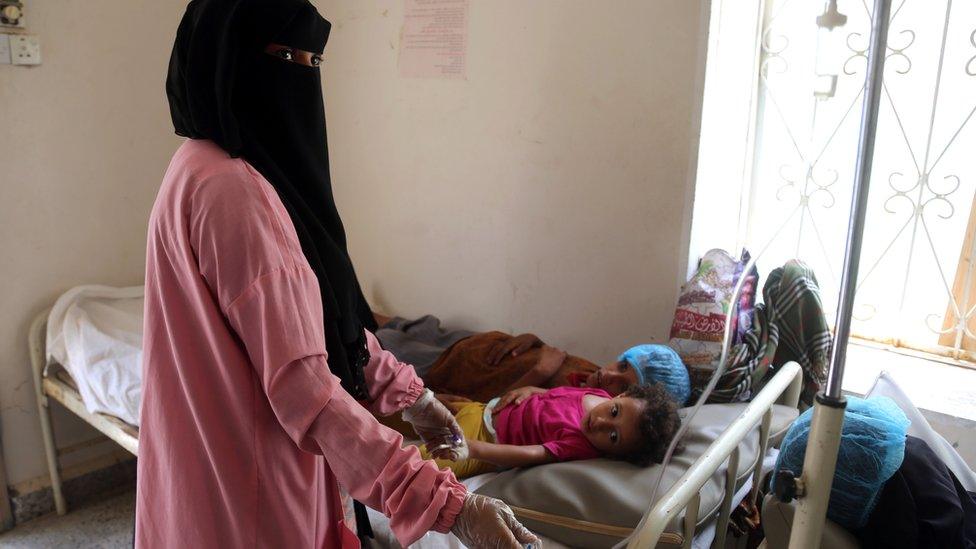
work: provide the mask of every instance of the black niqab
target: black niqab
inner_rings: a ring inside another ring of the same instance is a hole
[[[368,398],[363,369],[369,357],[363,329],[376,330],[375,321],[364,298],[347,251],[345,232],[332,195],[326,136],[324,107],[319,69],[285,61],[263,51],[271,42],[315,53],[322,53],[331,27],[307,0],[192,0],[180,25],[172,54],[166,88],[176,133],[185,137],[212,140],[232,156],[244,158],[267,179],[277,191],[292,220],[308,262],[318,279],[322,300],[329,367],[349,393],[359,400]]]

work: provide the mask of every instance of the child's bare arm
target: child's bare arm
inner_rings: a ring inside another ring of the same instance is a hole
[[[536,465],[553,462],[555,458],[541,445],[518,446],[514,445],[499,444],[468,439],[469,457],[504,467],[520,467]]]

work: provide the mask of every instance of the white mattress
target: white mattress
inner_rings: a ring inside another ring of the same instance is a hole
[[[73,288],[59,298],[48,315],[46,352],[48,365],[55,363],[62,365],[74,380],[87,410],[111,415],[138,427],[141,395],[142,336],[144,291],[142,286],[123,288],[90,285]]]

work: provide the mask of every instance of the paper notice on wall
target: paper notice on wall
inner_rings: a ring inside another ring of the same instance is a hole
[[[399,59],[399,69],[401,77],[455,79],[466,79],[467,27],[469,0],[405,0],[404,21],[401,36]]]

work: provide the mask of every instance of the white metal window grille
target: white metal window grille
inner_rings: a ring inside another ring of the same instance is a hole
[[[856,336],[972,362],[976,333],[976,269],[971,259],[976,252],[976,238],[965,239],[976,191],[976,3],[972,0],[903,0],[893,5],[868,214],[852,331]],[[847,24],[829,31],[815,23],[825,3],[807,0],[766,0],[762,5],[750,147],[751,165],[744,170],[745,187],[741,206],[739,242],[762,246],[775,234],[760,264],[765,272],[796,256],[816,269],[827,311],[834,311],[848,219],[870,27],[870,5],[860,0],[840,0],[839,11],[848,17]]]

